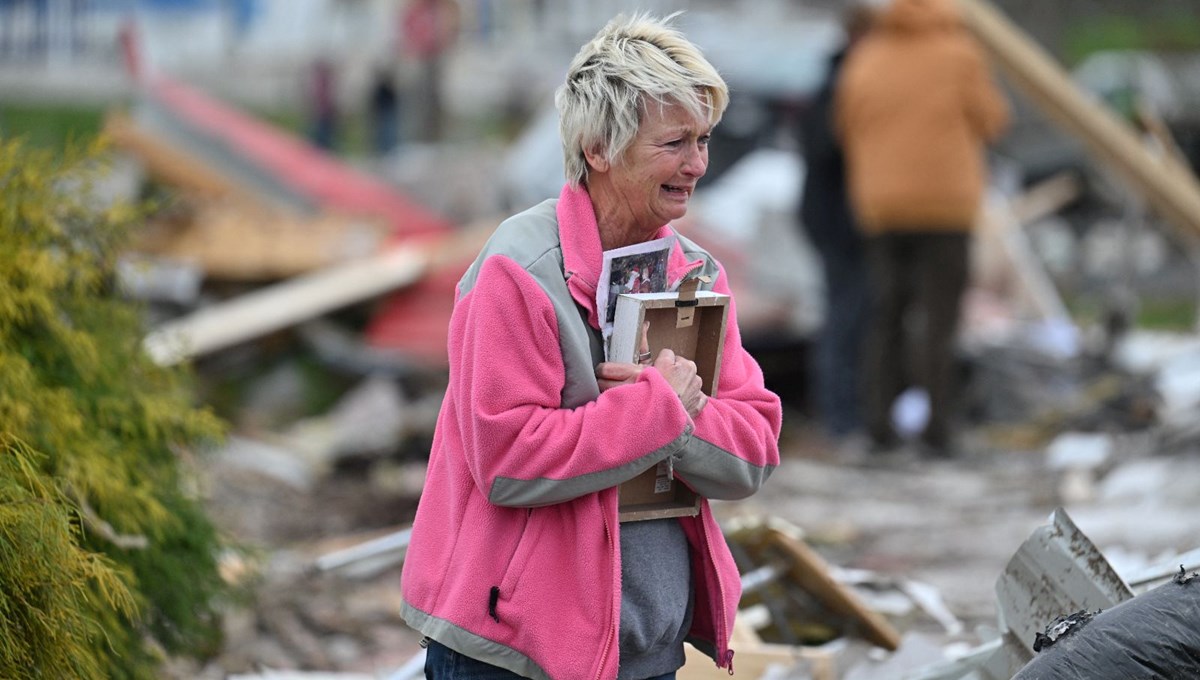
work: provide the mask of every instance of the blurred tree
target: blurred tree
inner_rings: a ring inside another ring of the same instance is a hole
[[[1191,13],[1179,13],[1150,16],[1122,17],[1113,15],[1089,18],[1076,22],[1065,31],[1062,50],[1068,63],[1078,63],[1094,52],[1108,50],[1190,51],[1200,49],[1200,19]]]
[[[1195,0],[1072,0],[993,0],[994,4],[1054,55],[1070,67],[1092,52],[1103,49],[1198,49],[1200,25],[1197,20]]]
[[[217,651],[220,640],[217,606],[225,590],[216,568],[221,543],[199,500],[185,489],[184,458],[194,446],[217,441],[224,427],[216,417],[192,404],[185,372],[158,368],[141,352],[141,311],[114,291],[114,262],[126,230],[140,212],[127,204],[102,205],[88,187],[101,149],[69,150],[61,159],[49,151],[31,150],[18,140],[0,142],[0,285],[0,677],[154,678],[165,652],[199,657]]]

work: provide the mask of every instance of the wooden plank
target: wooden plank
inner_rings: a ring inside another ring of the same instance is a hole
[[[1190,167],[1186,156],[1171,132],[1166,123],[1152,107],[1148,105],[1144,98],[1140,98],[1134,104],[1136,121],[1150,136],[1153,141],[1160,147],[1161,151],[1172,156],[1179,164]]]
[[[143,341],[143,348],[159,365],[170,365],[240,343],[321,315],[333,310],[413,283],[419,279],[426,269],[428,258],[426,251],[408,247],[396,247],[376,255],[297,277],[197,311],[185,317],[168,322],[151,332]]]
[[[862,638],[891,651],[897,649],[900,643],[900,635],[883,616],[867,607],[851,589],[832,578],[828,565],[821,556],[802,541],[782,531],[769,529],[769,539],[793,559],[790,574],[796,584],[835,612],[848,617],[862,625]]]
[[[768,648],[761,647],[743,647],[735,650],[736,677],[756,680],[764,675],[769,666],[776,665],[790,668],[801,661],[800,648],[781,645],[772,645]],[[711,659],[690,645],[685,645],[685,665],[677,674],[679,680],[729,680],[730,676],[728,671],[717,667]]]
[[[734,665],[737,679],[758,680],[765,676],[771,667],[781,667],[787,669],[804,668],[807,674],[800,676],[811,680],[836,680],[836,650],[817,647],[796,646],[768,643],[740,645],[735,648]],[[690,645],[685,645],[685,665],[677,673],[678,680],[729,680],[730,674],[728,670],[718,668],[713,660]]]
[[[193,199],[182,203],[187,209],[185,213],[151,221],[137,233],[130,246],[136,251],[200,265],[207,278],[230,281],[267,282],[299,275],[378,252],[388,236],[388,227],[382,222],[331,214],[304,217],[279,209],[250,205],[243,201]]]
[[[1072,172],[1064,172],[1046,179],[1031,187],[1013,199],[1012,204],[1014,216],[1019,224],[1026,225],[1058,212],[1077,199],[1083,192],[1082,181]]]
[[[979,40],[1011,82],[1025,93],[1049,118],[1083,141],[1090,153],[1104,165],[1113,169],[1163,217],[1180,229],[1200,234],[1200,185],[1192,171],[1171,154],[1155,154],[1144,142],[1132,126],[1120,118],[1103,103],[1082,91],[1049,54],[1019,29],[987,0],[958,0],[965,24]]]
[[[1055,213],[1079,195],[1081,188],[1079,181],[1072,174],[1063,174],[1045,180],[1011,201],[997,200],[988,203],[977,226],[972,255],[972,273],[975,285],[1012,300],[1025,312],[1040,320],[1069,320],[1070,316],[1056,288],[1038,258],[1024,230],[1024,226],[1046,215]]]

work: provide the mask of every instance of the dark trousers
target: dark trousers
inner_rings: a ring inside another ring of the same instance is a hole
[[[927,445],[943,451],[950,445],[957,418],[958,392],[956,369],[956,341],[962,296],[968,280],[968,234],[964,232],[889,233],[868,238],[868,263],[873,310],[868,332],[864,364],[868,390],[865,398],[867,429],[876,445],[889,446],[899,442],[890,417],[894,400],[909,386],[923,387],[929,395],[930,417],[921,438]]]
[[[429,680],[522,680],[522,677],[512,672],[465,656],[433,640],[429,640],[427,650],[425,665],[425,677]],[[676,674],[671,673],[644,680],[675,680]]]
[[[830,434],[838,437],[847,435],[861,429],[863,424],[861,365],[867,324],[869,295],[866,253],[862,247],[847,248],[827,247],[814,243],[823,263],[825,292],[825,313],[823,325],[816,335],[811,364],[813,375],[813,397],[819,419]]]

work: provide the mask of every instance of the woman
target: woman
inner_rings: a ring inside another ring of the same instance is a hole
[[[727,86],[698,50],[662,19],[617,17],[577,54],[557,95],[568,182],[559,195],[503,222],[458,285],[449,336],[450,374],[402,578],[404,620],[428,638],[428,678],[671,679],[683,664],[685,639],[730,668],[729,634],[740,595],[740,576],[706,500],[697,516],[618,523],[616,486],[665,460],[680,479],[705,498],[736,499],[754,494],[778,463],[779,399],[764,388],[761,370],[742,347],[731,303],[716,398],[706,398],[694,362],[665,350],[645,365],[604,363],[596,297],[604,251],[673,235],[670,221],[684,217],[690,197],[707,166],[709,136],[727,104]],[[676,286],[684,277],[707,276],[714,291],[729,293],[725,272],[707,252],[680,236],[668,263],[668,281]]]

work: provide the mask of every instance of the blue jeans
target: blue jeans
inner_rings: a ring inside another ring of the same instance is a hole
[[[853,433],[863,427],[861,403],[863,398],[862,370],[863,350],[868,326],[870,298],[866,257],[859,251],[818,246],[824,269],[825,301],[825,319],[817,334],[812,356],[813,382],[812,386],[816,411],[829,434],[839,438]]]
[[[425,665],[425,676],[427,680],[522,680],[522,677],[510,671],[464,656],[433,640],[429,640],[427,649]],[[676,673],[670,673],[644,680],[676,680]]]

